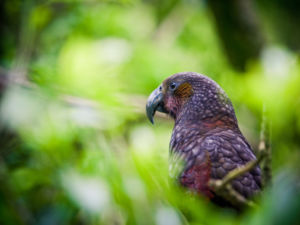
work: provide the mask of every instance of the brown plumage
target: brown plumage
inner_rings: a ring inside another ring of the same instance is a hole
[[[149,97],[146,108],[148,117],[152,123],[155,110],[169,114],[175,120],[175,124],[170,143],[170,164],[171,174],[175,172],[176,176],[180,184],[214,201],[225,203],[227,202],[222,198],[220,202],[220,197],[207,185],[210,178],[217,179],[221,179],[230,171],[256,158],[252,151],[250,146],[240,131],[232,104],[228,97],[218,84],[206,76],[191,72],[175,74],[166,79]],[[261,174],[259,165],[250,171],[233,180],[232,185],[234,189],[246,198],[250,198],[261,189]],[[183,161],[183,168],[181,165],[180,161]]]

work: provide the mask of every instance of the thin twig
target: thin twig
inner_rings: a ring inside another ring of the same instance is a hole
[[[258,148],[260,153],[264,152],[265,156],[261,163],[262,173],[262,182],[264,187],[265,187],[271,184],[272,177],[271,162],[271,156],[270,127],[267,118],[266,106],[264,104],[263,108],[263,112],[261,128],[260,139],[259,147]]]

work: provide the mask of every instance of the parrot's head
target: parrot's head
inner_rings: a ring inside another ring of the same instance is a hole
[[[184,72],[175,74],[169,77],[152,92],[147,101],[146,110],[148,119],[153,123],[153,118],[156,111],[162,112],[168,114],[176,120],[205,120],[211,118],[226,116],[234,122],[236,121],[234,111],[230,100],[220,86],[213,80],[203,75],[193,72]]]

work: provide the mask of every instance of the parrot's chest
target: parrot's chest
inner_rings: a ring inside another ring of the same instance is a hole
[[[209,198],[213,197],[212,193],[208,185],[210,179],[211,171],[211,167],[209,159],[206,157],[205,153],[199,155],[194,155],[192,151],[186,152],[174,149],[170,151],[169,160],[169,174],[172,179],[177,180],[178,183],[192,191],[205,196]]]
[[[200,147],[203,145],[203,141],[206,137],[201,130],[193,129],[188,130],[183,128],[179,129],[174,128],[172,136],[170,143],[169,166],[169,171],[170,177],[177,180],[181,185],[186,187],[190,190],[203,194],[209,198],[212,196],[209,188],[207,184],[210,178],[211,172],[211,163],[209,159],[209,152],[205,151]]]
[[[170,141],[169,162],[169,173],[171,177],[176,178],[180,177],[183,173],[194,165],[197,160],[197,158],[200,159],[200,154],[202,158],[204,158],[200,148],[201,139],[203,138],[199,137],[198,136],[197,140],[193,140],[193,136],[189,135],[178,134],[176,135],[172,135],[171,142]]]

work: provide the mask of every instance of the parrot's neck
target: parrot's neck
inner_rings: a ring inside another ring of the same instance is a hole
[[[175,123],[196,123],[209,122],[214,123],[218,121],[222,121],[226,124],[237,125],[237,121],[232,103],[223,90],[219,88],[215,90],[210,92],[201,90],[195,91],[195,94],[190,97],[182,106],[178,111],[175,116]]]
[[[211,130],[215,126],[222,126],[222,125],[234,127],[238,127],[237,120],[232,105],[230,105],[227,110],[225,107],[206,107],[202,104],[188,104],[175,116],[175,126],[180,125],[178,126],[188,127],[192,125],[198,126],[199,128],[209,126]]]

